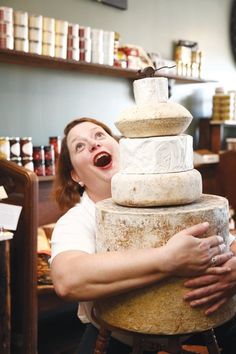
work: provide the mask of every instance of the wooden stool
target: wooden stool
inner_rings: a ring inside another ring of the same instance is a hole
[[[131,354],[143,354],[144,351],[154,351],[158,353],[162,351],[172,354],[183,354],[187,353],[191,354],[197,354],[197,351],[191,351],[182,348],[181,343],[181,337],[186,337],[186,335],[190,335],[192,334],[172,335],[158,335],[144,334],[120,329],[110,325],[106,323],[97,316],[94,307],[92,311],[92,316],[95,321],[100,325],[100,328],[95,347],[94,354],[107,354],[108,346],[112,331],[114,331],[128,335],[127,334],[133,337],[133,346]],[[209,329],[201,333],[205,340],[205,345],[207,348],[209,354],[220,354],[220,349],[219,349],[213,329]],[[162,339],[167,340],[167,344],[162,344],[157,341]]]

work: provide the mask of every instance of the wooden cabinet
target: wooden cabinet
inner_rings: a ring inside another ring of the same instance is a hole
[[[203,119],[199,119],[199,141],[198,148],[201,149],[208,149],[213,152],[216,153],[220,153],[218,152],[225,149],[225,131],[230,129],[231,131],[231,136],[236,136],[236,121],[223,121],[225,122],[218,121],[214,121],[209,118],[201,118]]]
[[[65,349],[61,341],[64,337],[69,342],[71,328],[65,328],[65,324],[63,318],[58,318],[59,313],[71,311],[75,318],[77,325],[75,329],[77,333],[77,342],[79,338],[80,321],[76,318],[77,303],[67,303],[59,298],[54,291],[53,286],[38,286],[37,281],[37,229],[39,225],[55,222],[60,217],[61,213],[51,196],[52,182],[52,178],[38,178],[36,174],[9,161],[4,160],[0,160],[0,185],[3,185],[8,195],[4,202],[22,206],[22,210],[17,229],[13,238],[10,243],[11,247],[10,251],[11,255],[10,263],[11,269],[11,354],[55,354],[66,353]],[[39,350],[40,340],[43,342],[52,342],[52,337],[54,332],[58,333],[56,340],[52,345],[53,349],[49,351],[45,348],[45,344],[40,346],[44,349]],[[64,335],[58,335],[60,326],[63,330]],[[39,337],[39,323],[41,323],[41,340]],[[53,323],[53,318],[57,319]]]

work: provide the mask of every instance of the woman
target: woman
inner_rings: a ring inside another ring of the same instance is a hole
[[[211,267],[212,256],[218,265],[224,263],[232,257],[232,252],[221,254],[223,247],[223,238],[215,235],[203,239],[199,238],[208,230],[208,222],[199,224],[184,230],[175,235],[163,247],[95,254],[95,203],[104,199],[111,197],[111,179],[119,168],[119,144],[107,126],[97,120],[86,118],[80,118],[68,124],[64,131],[65,135],[62,141],[62,148],[58,163],[55,191],[56,198],[60,206],[67,211],[56,224],[52,239],[51,273],[56,292],[62,297],[80,301],[79,310],[79,317],[84,322],[94,322],[91,318],[91,308],[93,300],[117,294],[149,285],[171,276],[192,276],[202,274],[217,274],[230,272],[227,267]],[[89,326],[90,336],[88,340],[80,350],[80,354],[92,354],[94,349],[94,339],[97,333],[96,328]],[[129,353],[130,348],[126,346],[118,350],[119,353]],[[112,339],[109,353],[116,353]],[[116,348],[123,343],[115,342]]]

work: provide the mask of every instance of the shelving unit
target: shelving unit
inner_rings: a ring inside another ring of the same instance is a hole
[[[38,67],[61,70],[76,71],[84,73],[95,74],[116,77],[121,77],[133,80],[138,78],[138,74],[137,70],[125,69],[117,67],[76,61],[67,59],[61,59],[40,55],[26,53],[19,51],[12,50],[0,49],[0,62],[9,64],[22,65],[32,67]],[[174,75],[165,75],[165,77],[171,80],[175,80],[176,82],[185,84],[188,83],[200,83],[215,82],[212,80],[207,80],[189,77],[185,77]],[[157,76],[163,76],[157,74]]]
[[[208,149],[213,152],[215,153],[219,153],[219,152],[222,148],[222,146],[224,138],[224,129],[227,127],[232,127],[232,130],[236,128],[236,121],[216,121],[212,120],[209,118],[203,118],[199,120],[199,148],[202,149]],[[236,134],[236,129],[235,131]]]

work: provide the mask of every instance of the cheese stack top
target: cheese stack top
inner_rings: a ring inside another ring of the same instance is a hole
[[[185,108],[182,105],[168,101],[168,82],[166,78],[158,77],[151,77],[149,78],[135,80],[133,84],[135,101],[135,105],[124,110],[120,115],[115,123],[116,126],[125,137],[146,137],[172,135],[177,135],[183,133],[188,127],[192,119],[191,113]]]

